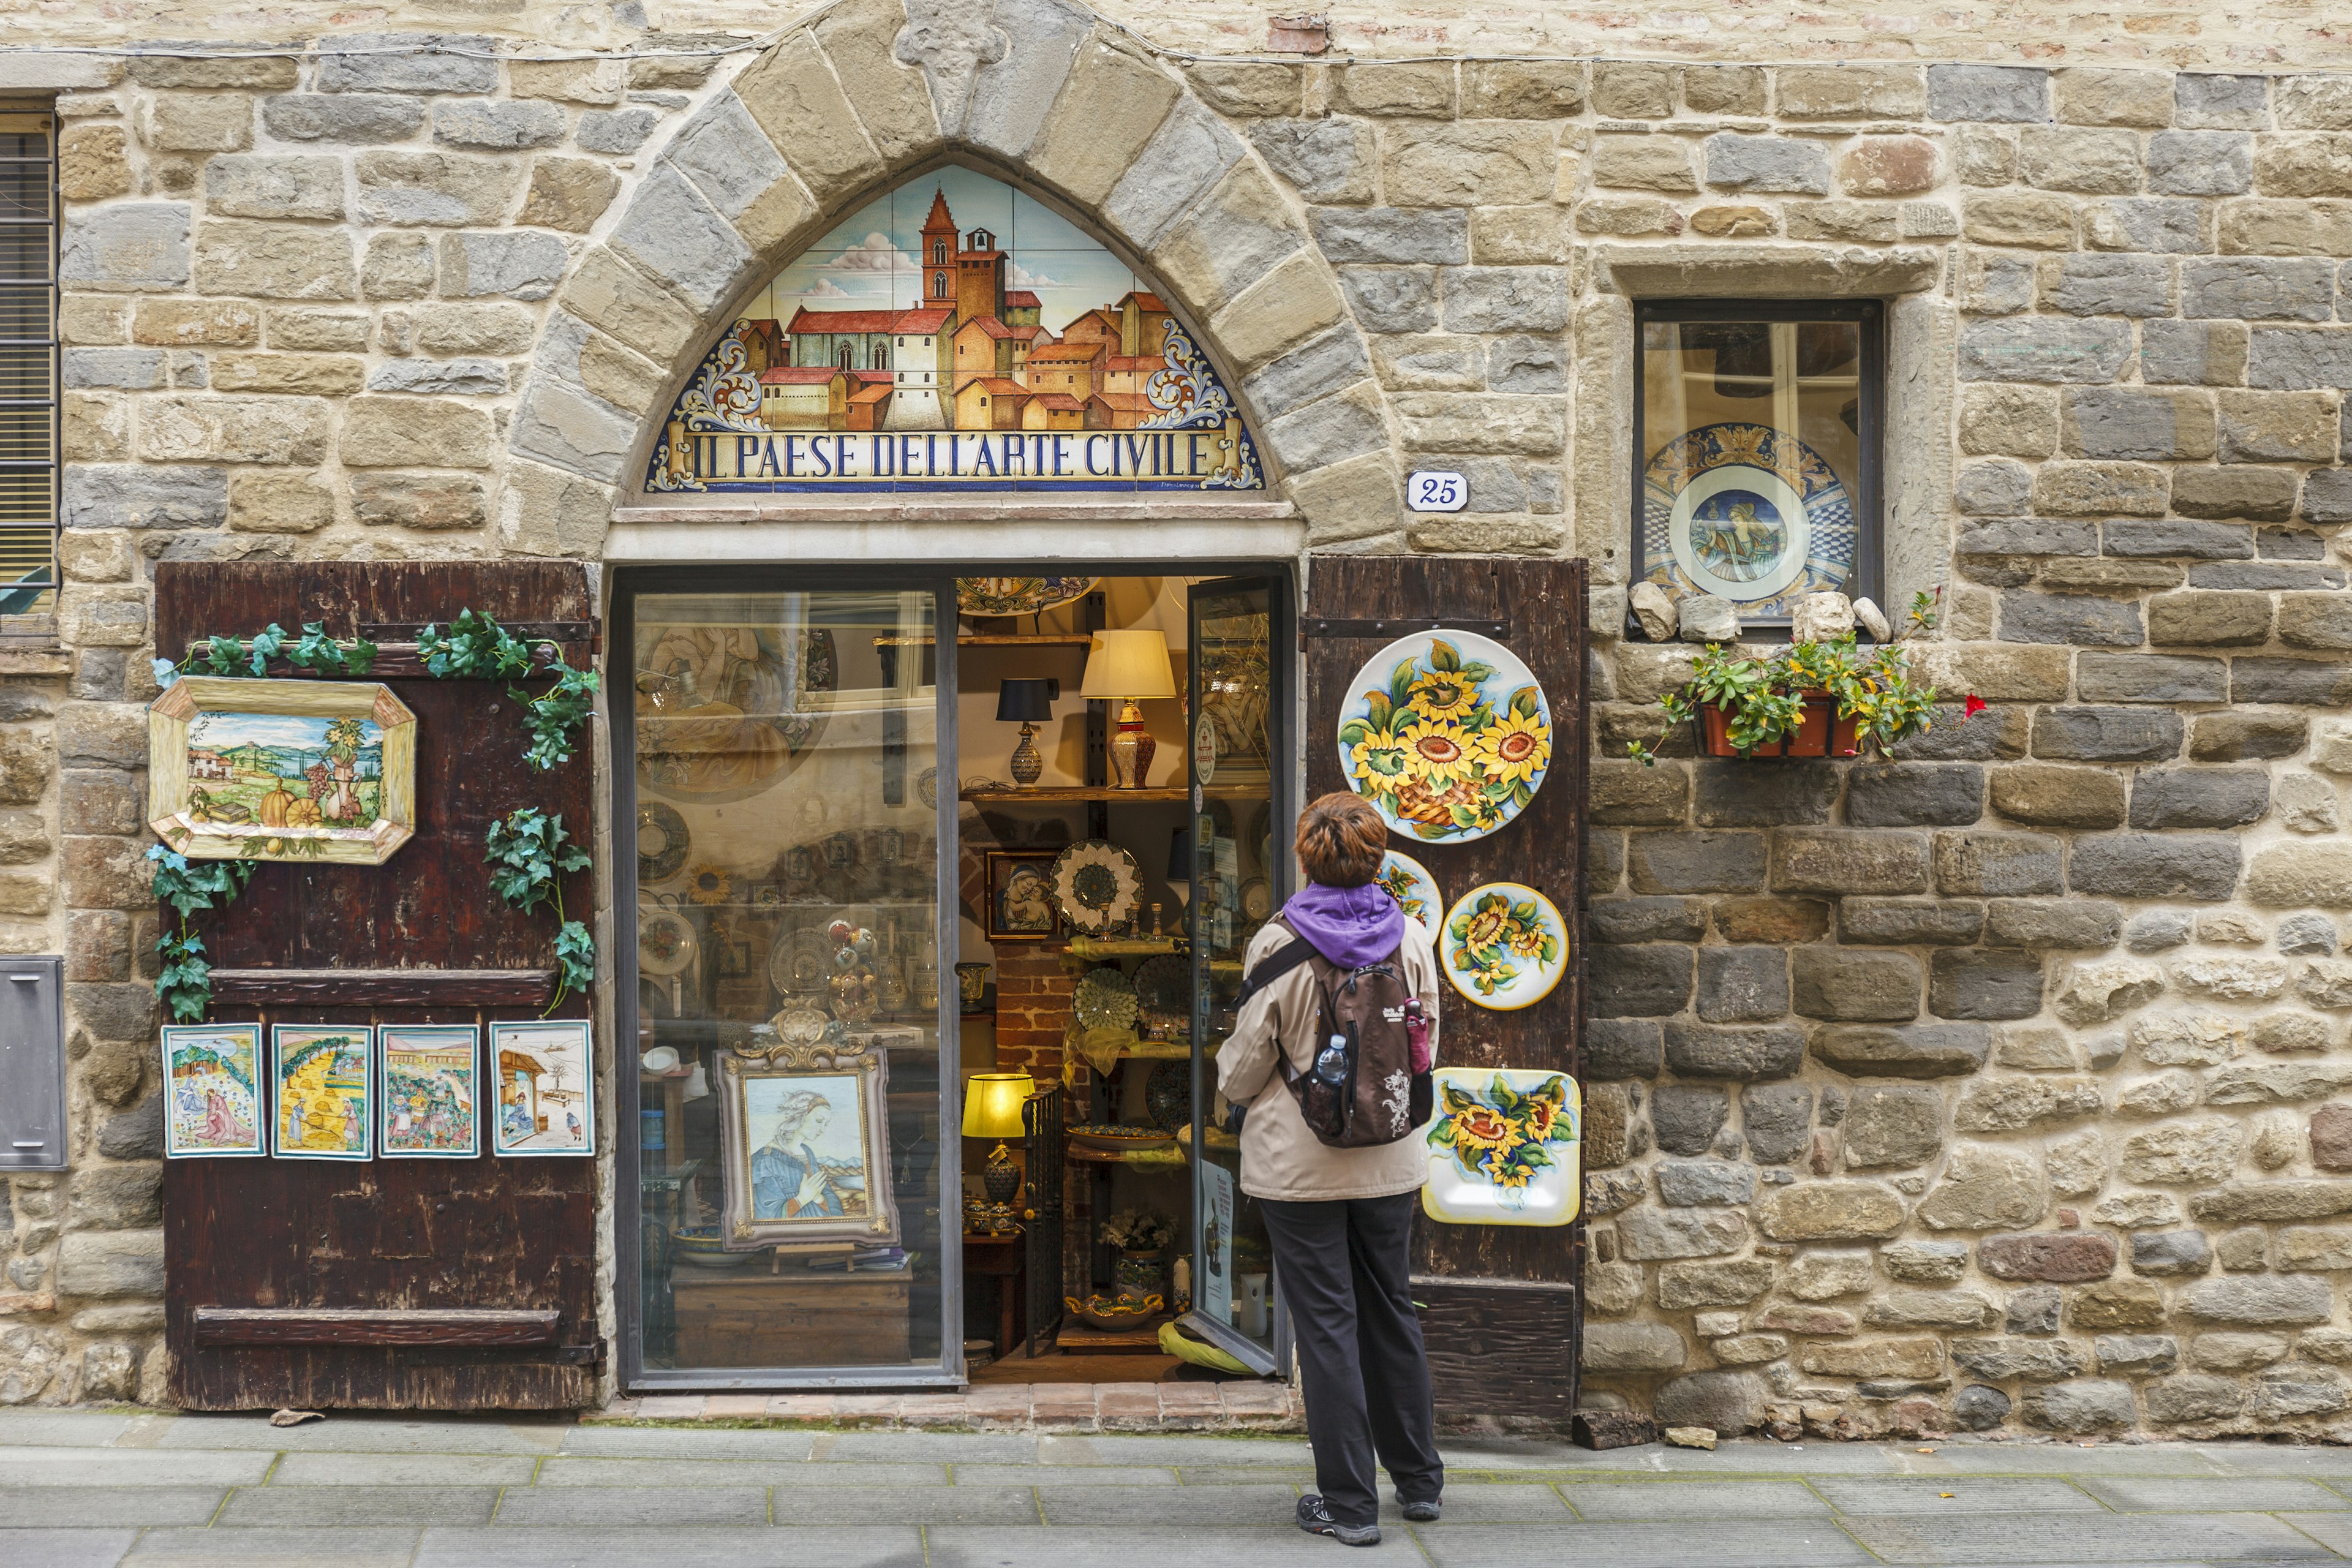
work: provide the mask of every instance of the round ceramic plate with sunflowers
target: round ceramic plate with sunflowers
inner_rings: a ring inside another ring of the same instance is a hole
[[[1514,820],[1539,790],[1551,756],[1552,721],[1543,692],[1526,665],[1499,643],[1466,631],[1443,630],[1402,637],[1377,653],[1357,674],[1336,735],[1341,767],[1354,791],[1372,801],[1394,830],[1433,842],[1467,842],[1493,834]]]
[[[1493,882],[1465,892],[1448,912],[1437,948],[1441,966],[1454,988],[1473,1004],[1493,1010],[1518,1010],[1533,1005],[1553,991],[1565,973],[1569,944],[1564,921],[1557,907],[1540,891],[1516,882]]]
[[[1385,853],[1374,880],[1396,900],[1407,917],[1420,926],[1434,945],[1441,941],[1442,893],[1426,868],[1412,858],[1391,849]]]

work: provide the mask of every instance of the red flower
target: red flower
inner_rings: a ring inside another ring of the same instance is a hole
[[[1983,700],[1971,693],[1966,696],[1964,705],[1964,718],[1971,718],[1977,713],[1985,710],[1988,705]]]

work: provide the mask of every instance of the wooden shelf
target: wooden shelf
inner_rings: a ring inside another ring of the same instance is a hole
[[[961,647],[1057,647],[1081,648],[1091,647],[1092,634],[1074,634],[988,635],[961,634],[956,640]],[[877,637],[873,639],[876,647],[933,647],[938,639],[930,637]]]
[[[291,1005],[430,1007],[440,1006],[522,1006],[544,1004],[555,992],[554,970],[326,969],[217,968],[211,971],[214,1001],[218,1005],[281,1009]]]
[[[1183,803],[1189,800],[1189,790],[1183,786],[1154,786],[1129,789],[1107,786],[1009,786],[960,791],[960,800],[986,804],[1066,804],[1089,802]]]

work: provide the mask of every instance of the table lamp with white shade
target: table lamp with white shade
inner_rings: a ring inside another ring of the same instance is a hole
[[[1107,743],[1113,784],[1121,790],[1144,787],[1156,749],[1155,741],[1144,725],[1139,705],[1141,700],[1176,698],[1166,634],[1157,628],[1096,631],[1079,695],[1088,700],[1117,700],[1122,704],[1118,731]]]
[[[983,1188],[992,1204],[1010,1204],[1019,1194],[1022,1180],[1021,1168],[1013,1163],[1006,1141],[1026,1138],[1022,1108],[1035,1092],[1034,1082],[1025,1071],[977,1072],[966,1080],[961,1134],[966,1137],[999,1140],[983,1170]]]

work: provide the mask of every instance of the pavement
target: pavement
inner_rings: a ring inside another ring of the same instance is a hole
[[[1498,1439],[1450,1442],[1444,1521],[1408,1527],[1391,1518],[1379,1548],[1360,1552],[1299,1533],[1287,1521],[1312,1475],[1307,1446],[1296,1436],[830,1429],[346,1415],[282,1430],[257,1416],[0,1410],[0,1565],[13,1568],[1242,1568],[1423,1563],[1446,1567],[1834,1568],[1847,1564],[2300,1563],[2352,1557],[2352,1448],[2254,1444],[1725,1444],[1713,1453],[1645,1447],[1594,1454],[1562,1444]]]

